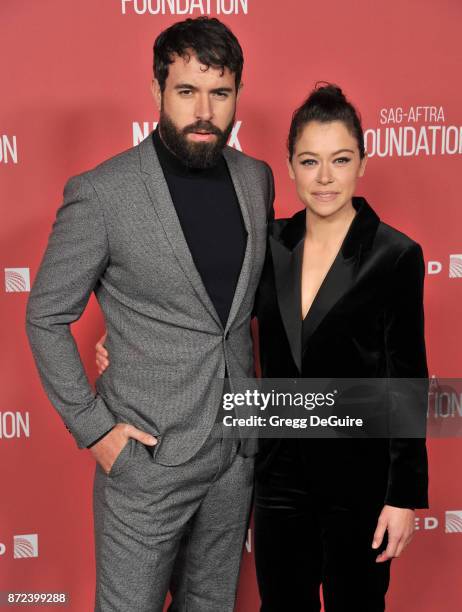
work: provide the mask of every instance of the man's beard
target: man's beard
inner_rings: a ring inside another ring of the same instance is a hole
[[[215,166],[218,162],[232,130],[234,122],[234,116],[224,132],[210,122],[200,120],[181,129],[178,128],[166,113],[162,110],[160,114],[159,124],[160,134],[164,143],[171,152],[186,166],[190,168],[201,169],[209,168]],[[192,133],[197,131],[208,132],[216,135],[216,139],[212,142],[192,142],[187,139],[187,134]]]

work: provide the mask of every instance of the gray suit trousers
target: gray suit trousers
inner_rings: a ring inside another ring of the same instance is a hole
[[[95,612],[162,612],[168,590],[173,597],[169,612],[230,612],[234,609],[240,564],[248,522],[252,496],[254,459],[236,454],[237,441],[218,435],[216,427],[197,454],[186,463],[176,466],[161,466],[144,445],[131,438],[122,450],[108,475],[97,464],[94,483],[94,511],[97,578]]]

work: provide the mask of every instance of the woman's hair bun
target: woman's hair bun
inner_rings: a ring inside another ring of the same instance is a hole
[[[308,98],[313,100],[322,98],[325,99],[331,99],[338,102],[346,102],[347,100],[342,90],[338,85],[330,83],[323,81],[319,81],[315,83],[315,87]]]
[[[304,126],[312,121],[324,123],[339,121],[344,124],[357,141],[360,158],[365,157],[364,136],[359,113],[346,97],[341,88],[335,84],[323,81],[318,81],[306,100],[293,114],[287,142],[289,157],[290,161],[293,155],[296,142]]]

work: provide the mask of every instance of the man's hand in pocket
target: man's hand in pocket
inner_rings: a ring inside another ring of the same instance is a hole
[[[157,439],[151,435],[127,423],[119,423],[109,432],[89,449],[106,474],[110,472],[113,464],[120,453],[129,440],[129,438],[133,438],[146,445],[153,446],[157,444]]]

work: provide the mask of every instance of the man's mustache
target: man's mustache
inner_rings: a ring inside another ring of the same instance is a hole
[[[187,126],[182,130],[184,135],[189,133],[200,132],[205,132],[214,134],[218,136],[222,136],[223,132],[217,127],[210,122],[206,121],[199,121],[195,123]]]

